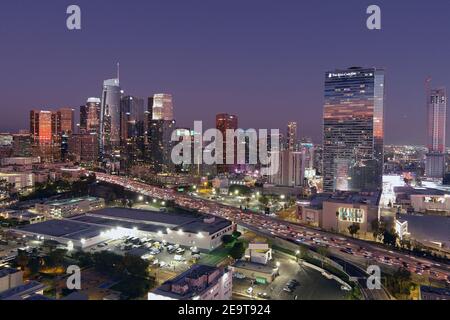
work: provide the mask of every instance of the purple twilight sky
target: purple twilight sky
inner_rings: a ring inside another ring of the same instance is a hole
[[[376,66],[386,68],[387,99],[385,109],[386,143],[425,143],[425,122],[424,78],[432,76],[434,86],[450,86],[450,0],[398,0],[394,1],[336,0],[126,0],[4,0],[0,7],[0,76],[1,100],[0,133],[28,127],[28,111],[33,108],[51,109],[63,106],[79,107],[90,96],[100,97],[102,81],[114,76],[116,61],[121,62],[121,84],[126,93],[144,97],[160,92],[174,94],[175,118],[181,126],[192,126],[194,120],[202,120],[211,127],[216,113],[225,112],[237,114],[242,128],[280,128],[284,131],[288,120],[298,121],[300,136],[311,136],[315,142],[321,142],[321,123],[324,71],[351,66]],[[382,31],[369,31],[366,27],[366,7],[375,3],[382,8]],[[82,12],[82,31],[69,31],[66,27],[66,7],[71,4],[80,5]]]

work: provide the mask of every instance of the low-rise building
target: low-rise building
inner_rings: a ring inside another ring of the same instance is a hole
[[[222,237],[226,234],[232,234],[236,227],[228,220],[210,215],[199,215],[184,213],[165,213],[154,211],[130,209],[126,208],[105,208],[103,209],[64,219],[52,220],[22,227],[14,230],[20,234],[57,241],[70,247],[74,247],[83,249],[105,241],[121,238],[127,236],[150,238],[162,242],[177,244],[185,248],[196,247],[201,251],[208,252],[222,245]]]
[[[4,268],[0,270],[0,300],[26,300],[31,297],[37,295],[42,295],[45,288],[45,286],[39,282],[33,281],[23,282],[23,272],[19,270],[11,268]]]
[[[241,274],[247,278],[254,280],[258,283],[264,284],[271,283],[275,279],[278,274],[278,268],[274,265],[270,263],[268,264],[264,264],[256,263],[249,261],[239,260],[234,263],[232,267],[229,267],[232,269],[233,273],[237,273]]]
[[[245,253],[245,259],[251,262],[266,265],[272,260],[272,250],[267,243],[250,243]]]
[[[306,224],[322,228],[322,229],[344,233],[348,233],[348,227],[353,224],[359,225],[360,232],[366,233],[371,231],[372,222],[379,219],[379,210],[380,192],[377,191],[373,192],[348,192],[324,193],[315,195],[309,203],[298,205],[298,219]]]
[[[35,182],[33,173],[29,172],[0,172],[0,180],[4,180],[11,185],[11,187],[15,190],[19,191],[23,189],[30,188],[34,187]]]
[[[190,269],[171,280],[166,282],[158,288],[148,294],[148,300],[230,300],[232,295],[232,272],[226,269],[203,265],[193,265]]]
[[[446,288],[439,288],[428,286],[422,286],[424,285],[420,286],[420,300],[450,300],[450,289]]]
[[[92,197],[84,197],[80,198],[76,198],[63,200],[54,201],[43,203],[39,203],[35,205],[35,208],[38,213],[46,215],[46,216],[59,218],[72,216],[82,214],[91,211],[100,209],[104,207],[105,203],[104,199]]]
[[[24,221],[29,223],[32,224],[42,222],[46,220],[45,216],[43,215],[35,214],[31,212],[27,211],[22,211],[8,210],[6,211],[0,212],[0,217],[1,217],[5,219],[9,219],[16,220],[20,222]]]
[[[394,187],[394,191],[396,196],[396,204],[401,206],[403,209],[410,210],[421,213],[439,212],[441,213],[450,214],[450,193],[446,191],[437,189],[429,188],[398,187]]]
[[[0,162],[1,166],[29,166],[40,163],[40,161],[41,161],[39,157],[10,157],[8,158],[2,158]]]

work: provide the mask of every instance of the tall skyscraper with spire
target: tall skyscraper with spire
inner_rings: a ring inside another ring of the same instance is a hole
[[[426,82],[427,110],[427,142],[428,152],[426,160],[426,176],[433,178],[442,178],[444,174],[446,144],[445,140],[446,134],[446,124],[447,94],[445,88],[431,89],[431,80],[429,77]]]

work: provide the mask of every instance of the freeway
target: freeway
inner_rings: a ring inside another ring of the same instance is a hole
[[[362,269],[371,264],[378,264],[384,270],[393,270],[403,266],[416,275],[428,277],[431,279],[450,282],[450,265],[437,263],[428,259],[416,257],[393,249],[389,250],[377,244],[337,235],[301,225],[254,213],[244,212],[240,209],[209,200],[197,198],[184,194],[177,193],[170,189],[165,189],[149,185],[135,179],[101,173],[95,173],[98,181],[119,185],[131,191],[155,198],[174,201],[176,205],[206,214],[216,215],[232,221],[237,224],[249,225],[271,236],[315,248],[326,247],[333,256],[356,265]]]

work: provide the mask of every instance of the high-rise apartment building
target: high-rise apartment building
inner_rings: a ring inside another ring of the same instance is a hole
[[[123,161],[124,166],[129,167],[133,164],[144,160],[145,132],[146,125],[144,107],[144,99],[131,96],[126,96],[121,99],[121,145],[123,153]]]
[[[297,147],[297,123],[295,122],[290,122],[288,123],[287,132],[287,149],[291,151],[296,151]]]
[[[173,144],[171,140],[172,134],[175,129],[175,121],[173,118],[173,104],[172,95],[168,94],[156,94],[152,97],[148,98],[148,103],[147,110],[144,116],[144,130],[145,158],[154,173],[169,173],[175,171],[175,166],[171,159],[171,155]]]
[[[80,133],[95,133],[100,134],[100,126],[101,104],[101,100],[98,98],[89,98],[84,106],[80,106]]]
[[[327,72],[325,78],[324,130],[323,139],[323,188],[325,192],[344,191],[375,190],[382,188],[384,129],[384,99],[385,93],[384,82],[385,78],[384,70],[373,68],[349,68],[349,69]]]
[[[427,139],[428,153],[426,157],[426,166],[425,170],[426,176],[433,178],[443,178],[445,171],[445,160],[446,144],[445,140],[446,136],[446,124],[447,94],[445,88],[433,89],[429,89],[427,85]],[[428,86],[430,79],[426,81]]]
[[[99,157],[98,142],[98,135],[95,133],[82,133],[80,134],[74,134],[69,137],[68,142],[68,156],[70,160],[90,164],[97,163]]]
[[[173,100],[172,95],[168,94],[155,94],[152,99],[152,120],[164,120],[169,121],[174,120],[173,107]]]
[[[232,142],[226,140],[227,135],[226,134],[227,130],[238,130],[238,117],[234,115],[224,113],[216,115],[216,129],[222,133],[223,139],[223,164],[217,165],[217,173],[228,173],[232,171],[236,168],[237,164],[237,138]],[[234,155],[234,164],[227,164],[227,146],[229,143],[233,143]]]
[[[175,129],[175,121],[163,120],[150,120],[148,125],[147,134],[147,142],[148,140],[146,151],[147,162],[150,164],[151,168],[154,173],[169,173],[175,170],[175,164],[172,162],[171,155],[173,144],[171,140],[172,133]]]
[[[74,109],[70,108],[60,108],[59,110],[58,108],[56,115],[60,124],[58,129],[59,129],[58,133],[69,135],[70,135],[75,132],[74,131],[75,125],[74,113]]]
[[[273,151],[271,154],[278,163],[277,170],[269,173],[269,183],[271,183],[279,186],[294,187],[303,185],[305,168],[305,160],[304,162],[305,155],[305,151],[299,151],[284,150],[280,151]]]

